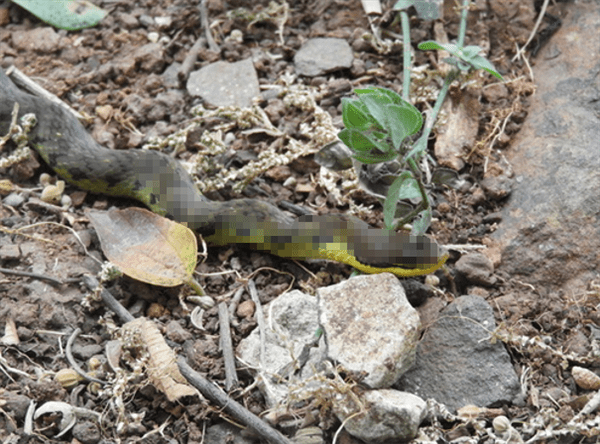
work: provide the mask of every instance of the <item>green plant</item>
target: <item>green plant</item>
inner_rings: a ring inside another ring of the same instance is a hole
[[[461,73],[482,69],[502,80],[501,76],[490,62],[480,55],[481,49],[477,46],[463,46],[469,0],[464,0],[462,10],[458,40],[456,44],[443,44],[433,41],[423,42],[418,47],[423,50],[445,50],[452,56],[443,60],[454,67],[446,76],[433,109],[428,115],[424,127],[422,115],[409,101],[411,54],[409,20],[405,9],[416,4],[416,0],[403,0],[397,2],[394,8],[399,11],[402,25],[404,44],[404,76],[402,96],[388,89],[376,87],[355,90],[358,99],[342,98],[342,114],[345,128],[337,135],[352,150],[352,156],[358,161],[366,164],[379,163],[395,160],[401,163],[401,171],[390,186],[384,204],[384,223],[389,230],[411,221],[413,228],[413,234],[424,234],[431,222],[431,206],[418,164],[426,152],[428,139],[451,83],[459,77]],[[399,221],[395,222],[397,203],[406,198],[420,201],[416,207]],[[422,134],[415,140],[416,135],[420,130]]]

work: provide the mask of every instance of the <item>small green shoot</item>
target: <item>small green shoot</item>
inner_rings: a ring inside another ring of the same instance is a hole
[[[433,41],[427,41],[418,45],[418,48],[422,50],[444,50],[454,56],[453,58],[448,58],[444,59],[445,62],[456,67],[462,71],[468,71],[472,69],[482,69],[501,80],[503,80],[502,76],[497,72],[492,64],[480,54],[482,50],[479,46],[472,46],[460,47],[454,44],[443,44]]]
[[[444,101],[451,83],[459,77],[461,73],[482,69],[501,80],[503,79],[490,62],[480,55],[482,49],[477,46],[463,46],[469,4],[469,0],[463,0],[459,33],[457,44],[443,44],[433,41],[423,42],[418,47],[422,50],[444,50],[451,54],[445,61],[455,67],[447,75],[434,106],[424,126],[422,115],[409,101],[411,56],[409,22],[405,9],[422,4],[414,0],[399,0],[393,8],[399,10],[403,31],[404,47],[404,79],[402,96],[388,89],[376,87],[355,90],[358,99],[342,98],[342,114],[345,127],[337,136],[352,150],[352,157],[365,164],[370,164],[397,160],[402,165],[400,173],[390,186],[384,204],[384,221],[386,228],[393,229],[411,221],[413,234],[424,234],[431,222],[432,210],[418,164],[425,154],[430,133]],[[405,199],[419,202],[416,207],[399,221],[395,222],[396,211],[398,202]],[[439,2],[432,0],[426,6],[433,12]],[[415,136],[421,131],[420,137],[416,140],[411,136]]]
[[[420,112],[412,105],[404,100],[393,91],[382,88],[373,87],[354,91],[360,97],[356,99],[342,98],[342,107],[343,121],[346,128],[339,133],[339,138],[349,147],[353,150],[355,159],[367,164],[383,162],[394,159],[399,156],[402,145],[406,138],[417,133],[421,129],[423,121]]]

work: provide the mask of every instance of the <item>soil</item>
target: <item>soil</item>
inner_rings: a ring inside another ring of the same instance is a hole
[[[62,439],[92,443],[106,441],[202,443],[202,431],[228,417],[209,403],[170,402],[148,382],[134,379],[104,392],[90,383],[64,389],[52,376],[69,366],[63,348],[74,327],[83,330],[72,350],[76,360],[87,369],[96,358],[103,360],[117,320],[99,301],[89,296],[77,276],[99,272],[102,255],[96,234],[82,211],[87,208],[125,207],[134,204],[66,188],[74,204],[68,212],[53,211],[33,201],[17,209],[1,206],[0,266],[45,275],[66,281],[61,285],[38,279],[0,273],[1,324],[15,323],[19,343],[1,348],[0,399],[4,400],[0,417],[0,440],[24,436],[24,418],[29,402],[64,401],[101,413],[107,426],[99,429],[94,422],[82,421]],[[182,63],[196,40],[204,35],[196,2],[177,0],[143,0],[135,2],[94,1],[110,13],[97,27],[75,32],[54,30],[13,4],[0,10],[0,54],[4,70],[12,64],[87,118],[88,129],[100,143],[115,149],[137,149],[154,137],[165,137],[186,126],[196,99],[180,92],[159,103],[152,99],[166,91],[162,75],[173,63]],[[461,155],[460,188],[440,186],[431,189],[435,208],[430,234],[441,244],[493,244],[488,235],[494,231],[507,193],[490,183],[490,170],[499,176],[510,169],[502,153],[527,117],[528,98],[535,90],[524,58],[514,61],[515,49],[524,45],[537,17],[533,2],[495,1],[488,7],[477,0],[471,13],[465,43],[483,47],[494,66],[511,81],[502,90],[488,86],[497,81],[486,73],[472,78],[472,87],[451,89],[450,99],[460,104],[462,94],[480,96],[474,144]],[[220,52],[202,48],[195,70],[217,60],[236,61],[251,57],[257,47],[270,55],[254,62],[262,85],[270,85],[293,72],[293,56],[308,37],[342,37],[352,45],[355,58],[352,68],[315,78],[297,78],[295,82],[342,92],[324,96],[319,104],[339,124],[341,115],[340,98],[362,84],[374,84],[401,91],[402,53],[399,44],[384,55],[360,36],[372,29],[359,2],[313,0],[290,3],[281,46],[277,20],[259,19],[250,26],[250,16],[269,7],[269,2],[219,1],[208,1],[209,22]],[[599,323],[597,305],[598,288],[566,298],[552,288],[531,290],[525,284],[501,273],[493,283],[484,287],[439,273],[441,297],[445,302],[466,293],[483,295],[495,308],[498,322],[511,334],[536,338],[551,333],[568,356],[586,356],[585,339],[569,333],[572,324],[591,319]],[[292,286],[307,291],[348,278],[351,269],[329,262],[298,263],[235,247],[212,248],[197,269],[199,282],[216,301],[228,301],[252,277],[264,304]],[[134,315],[151,317],[161,326],[170,346],[193,361],[195,369],[219,385],[226,377],[219,347],[217,306],[205,310],[202,332],[193,327],[180,297],[190,294],[188,287],[159,288],[121,276],[106,286]],[[586,392],[579,396],[570,373],[564,371],[565,356],[540,349],[535,355],[503,336],[516,368],[534,394],[518,405],[501,406],[505,415],[526,422],[544,409],[553,408],[557,419],[569,421],[585,400]],[[310,154],[252,181],[243,194],[275,202],[285,200],[323,212],[348,211],[349,204],[329,198],[324,187],[313,179],[320,169]],[[412,42],[438,39],[440,34],[456,39],[458,24],[453,1],[445,2],[445,19],[436,25],[412,17]],[[232,151],[219,161],[239,164],[273,141],[253,136],[235,127]],[[34,158],[4,172],[22,190],[36,196],[40,172],[52,172]],[[241,387],[229,395],[260,416],[266,408],[250,371],[240,370]],[[280,130],[296,132],[308,116],[300,110],[284,110],[276,100],[260,104]],[[234,346],[255,327],[246,292],[232,321]],[[439,72],[444,68],[433,53],[415,50],[415,65],[427,73],[427,81],[439,88]],[[381,226],[381,206],[366,193],[352,192],[353,205],[374,206],[366,222]],[[50,442],[57,430],[57,419],[34,425],[39,435],[26,442]],[[330,442],[339,424],[325,413],[316,422],[323,430],[325,442]],[[389,14],[373,20],[375,25],[388,33],[402,33]],[[207,195],[215,200],[236,197],[232,183]],[[446,440],[457,439],[456,422],[437,425]],[[485,442],[478,427],[460,425],[460,437],[473,436]],[[559,2],[548,9],[560,18],[569,6]],[[434,97],[417,100],[422,111],[433,105]],[[149,45],[152,32],[158,33],[160,51]],[[243,40],[228,38],[233,30],[242,30]],[[449,262],[450,275],[454,275],[455,254]],[[158,25],[150,17],[170,17]],[[506,125],[498,138],[499,125]]]

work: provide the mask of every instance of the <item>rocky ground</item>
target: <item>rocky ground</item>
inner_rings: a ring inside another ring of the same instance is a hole
[[[447,270],[435,273],[439,281],[434,290],[424,278],[402,282],[426,329],[421,344],[442,343],[434,334],[441,334],[447,349],[465,347],[469,339],[460,335],[469,325],[447,325],[479,306],[487,332],[486,343],[504,354],[487,356],[512,373],[489,404],[472,394],[476,378],[464,369],[476,367],[482,355],[471,355],[468,366],[449,353],[441,356],[448,363],[429,376],[433,381],[445,373],[464,379],[443,381],[458,390],[447,396],[434,386],[434,396],[414,381],[414,372],[424,376],[427,350],[421,345],[412,379],[401,380],[398,388],[444,403],[450,411],[432,407],[415,442],[499,442],[493,418],[506,417],[524,442],[597,443],[600,421],[586,404],[598,390],[600,225],[599,122],[598,2],[553,2],[547,10],[563,24],[547,43],[538,37],[556,21],[545,19],[526,53],[516,56],[531,34],[542,2],[497,0],[473,3],[465,43],[479,45],[505,79],[503,85],[488,74],[477,74],[453,89],[430,144],[430,166],[456,170],[454,186],[431,185],[435,216],[429,233],[441,244],[453,246]],[[148,145],[179,149],[178,158],[195,167],[204,194],[217,201],[242,195],[277,202],[288,201],[319,213],[352,211],[371,224],[382,226],[381,208],[376,198],[360,189],[351,174],[326,171],[315,160],[315,153],[342,128],[340,99],[366,84],[401,90],[402,76],[401,28],[389,13],[369,20],[360,3],[322,0],[289,3],[207,1],[207,17],[214,42],[207,41],[196,2],[176,0],[94,1],[110,14],[95,28],[71,32],[55,30],[13,4],[0,6],[0,58],[3,70],[12,65],[81,114],[95,139],[113,149],[133,149]],[[234,416],[211,402],[188,397],[171,403],[146,374],[131,372],[107,386],[78,381],[66,389],[56,379],[57,371],[69,369],[64,346],[75,328],[83,330],[72,349],[75,361],[104,379],[112,377],[107,362],[120,322],[101,302],[89,299],[78,275],[99,272],[102,255],[94,230],[82,211],[86,208],[126,207],[133,204],[67,188],[72,204],[66,212],[37,202],[39,172],[51,172],[34,158],[1,171],[17,188],[4,194],[0,211],[0,267],[55,277],[61,284],[0,272],[0,321],[6,330],[0,350],[0,438],[5,442],[136,442],[225,443],[224,430],[235,430],[236,442],[257,442],[231,424]],[[348,279],[349,267],[325,262],[298,263],[234,247],[211,248],[197,269],[198,279],[211,297],[230,306],[234,348],[254,330],[256,301],[266,305],[290,287],[308,294]],[[225,365],[220,347],[218,306],[207,307],[200,330],[177,297],[191,293],[187,288],[158,288],[122,276],[106,286],[134,316],[155,319],[170,346],[209,380],[225,388]],[[306,399],[290,413],[295,422],[268,412],[269,398],[256,384],[256,371],[238,363],[239,384],[228,396],[292,436],[300,426],[318,428],[319,442],[364,443],[344,430],[326,398]],[[414,50],[413,101],[423,112],[433,105],[445,66],[434,53]],[[34,421],[35,436],[25,438],[25,420],[30,402],[60,401],[95,412],[103,419],[78,417],[76,427],[57,439],[61,415],[45,416]],[[444,19],[434,22],[411,18],[413,46],[425,40],[456,39],[458,24],[454,1],[444,4]],[[214,107],[236,104],[248,106],[255,95],[262,97],[254,110],[215,112]],[[304,44],[317,38],[335,39],[335,54]],[[361,374],[347,373],[345,386],[360,392]],[[202,121],[190,112],[199,103],[204,104]],[[258,298],[253,302],[248,283],[252,280]],[[240,62],[232,70],[216,62]]]

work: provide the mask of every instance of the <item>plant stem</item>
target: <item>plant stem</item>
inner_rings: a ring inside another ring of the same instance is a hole
[[[431,112],[427,117],[424,129],[421,138],[425,138],[426,141],[429,136],[440,111],[447,94],[450,86],[453,81],[460,75],[460,71],[456,69],[452,69],[448,74],[444,80],[444,83],[440,91],[435,103],[434,107]]]
[[[467,17],[470,4],[470,0],[463,0],[463,3],[459,28],[459,33],[457,43],[457,45],[460,49],[464,44],[464,40],[466,32]]]
[[[459,69],[453,69],[448,74],[440,91],[433,109],[427,117],[421,136],[414,146],[422,146],[423,147],[421,152],[425,151],[427,145],[427,141],[433,127],[451,84],[460,74]],[[463,4],[457,45],[461,48],[463,44],[465,36],[468,11],[470,0],[464,0]],[[411,152],[407,157],[412,158],[415,153]]]
[[[400,13],[402,23],[401,23],[403,35],[403,78],[402,97],[405,101],[409,102],[410,83],[411,59],[410,27],[409,16],[403,9]]]
[[[395,225],[394,229],[401,227],[405,224],[410,221],[415,217],[422,211],[427,209],[431,207],[427,193],[422,180],[422,174],[415,161],[412,157],[407,160],[407,164],[409,167],[414,178],[417,182],[422,199],[418,206],[396,224]]]
[[[206,294],[202,286],[192,277],[187,281],[185,283],[189,285],[194,291],[194,292],[200,296],[206,296]]]

